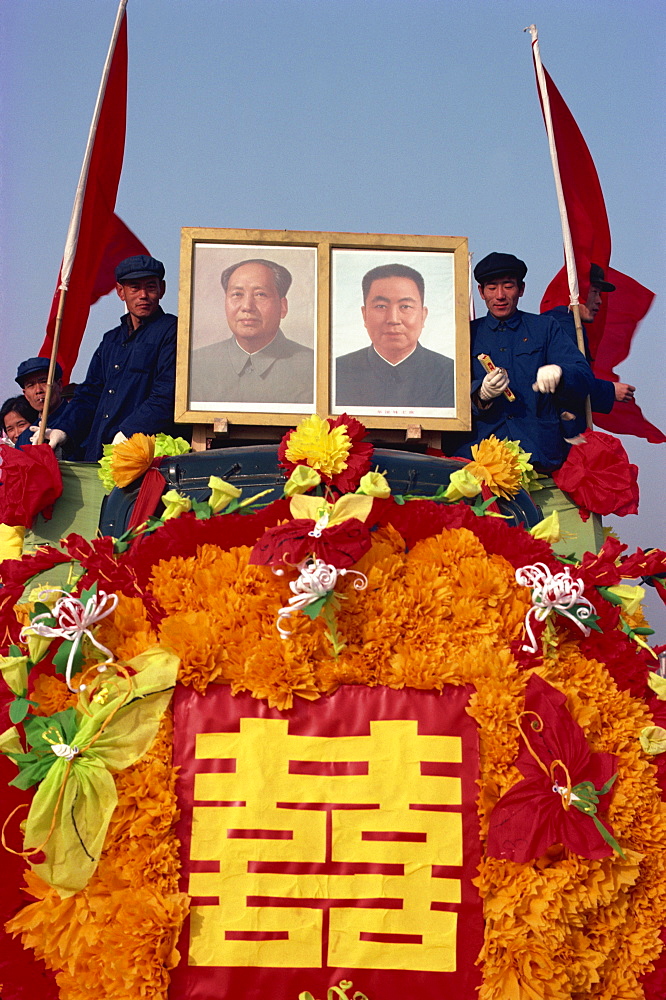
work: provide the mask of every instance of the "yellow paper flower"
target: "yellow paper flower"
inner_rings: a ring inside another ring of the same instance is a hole
[[[540,477],[530,462],[531,457],[531,453],[526,452],[521,446],[519,441],[510,441],[505,439],[502,443],[517,458],[521,475],[521,486],[528,491],[533,491],[542,489],[541,484],[537,481]]]
[[[137,433],[127,440],[114,446],[110,462],[110,470],[116,485],[120,487],[126,487],[142,475],[150,466],[154,458],[155,450],[155,437]]]
[[[291,434],[285,453],[286,460],[295,463],[304,463],[312,468],[320,471],[329,478],[339,474],[345,469],[352,444],[345,427],[341,426],[331,429],[327,420],[313,415],[304,419]]]
[[[655,672],[651,671],[648,674],[648,684],[651,689],[657,696],[658,700],[666,701],[666,679]]]
[[[471,448],[473,459],[465,468],[486,485],[496,495],[509,498],[519,491],[521,484],[521,473],[518,458],[501,442],[493,434]]]
[[[2,656],[0,659],[0,672],[7,685],[14,694],[23,696],[27,689],[27,682],[28,674],[27,672],[28,658],[24,656],[14,657]]]
[[[15,754],[22,754],[24,751],[17,728],[12,726],[0,734],[0,752],[6,755]]]
[[[543,540],[552,545],[559,541],[561,537],[561,531],[558,512],[555,509],[550,515],[541,521],[529,530],[529,533],[535,538]]]
[[[163,521],[173,518],[178,517],[183,513],[191,510],[191,498],[180,495],[174,488],[163,495],[162,500],[166,508],[162,518]]]
[[[367,473],[361,478],[359,488],[357,492],[371,497],[375,497],[383,499],[391,496],[391,488],[385,476],[377,471]]]
[[[319,485],[321,482],[321,476],[316,470],[306,465],[299,464],[292,472],[284,488],[284,495],[289,497],[305,493]]]
[[[103,703],[83,694],[76,712],[76,729],[71,748],[77,750],[70,761],[59,755],[36,790],[27,818],[25,834],[26,849],[43,845],[45,862],[32,863],[34,870],[64,897],[83,889],[97,867],[107,828],[117,802],[117,794],[112,773],[132,765],[149,749],[175,686],[179,661],[173,653],[155,645],[129,663],[135,673],[130,683],[124,676],[112,676],[105,686],[110,693]],[[61,732],[57,731],[50,744],[62,743]],[[54,815],[58,821],[51,830]]]
[[[228,506],[232,499],[236,499],[240,496],[242,491],[217,476],[210,476],[208,485],[212,492],[208,502],[213,514],[217,514]],[[178,514],[172,514],[169,516],[178,516]],[[190,506],[184,509],[190,510],[191,504]],[[164,499],[170,495],[167,493]],[[167,519],[166,514],[163,519]]]
[[[640,606],[645,596],[645,589],[640,586],[625,584],[620,584],[606,588],[608,591],[620,599],[623,610],[629,615],[635,615]]]
[[[0,561],[8,559],[17,559],[21,558],[26,527],[20,526],[12,526],[4,524],[0,524]]]
[[[333,505],[321,498],[299,495],[291,498],[290,509],[292,517],[319,521],[324,517],[328,517],[325,527],[331,527],[352,518],[365,522],[370,513],[373,502],[373,497],[359,494],[345,494],[338,500]]]
[[[455,502],[459,501],[466,497],[470,498],[476,496],[481,490],[481,483],[466,465],[465,467],[453,472],[450,478],[449,485],[444,495],[446,499]]]
[[[639,738],[641,746],[645,752],[651,755],[657,755],[666,751],[666,729],[659,726],[650,726],[642,728]]]
[[[26,626],[25,634],[27,637],[27,642],[30,660],[35,664],[39,663],[46,653],[54,637],[40,636],[30,631],[30,625]]]

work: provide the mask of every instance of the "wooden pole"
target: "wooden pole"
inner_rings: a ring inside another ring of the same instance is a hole
[[[37,444],[43,444],[45,437],[45,432],[48,425],[48,416],[49,412],[57,358],[64,306],[67,291],[66,287],[61,286],[60,291],[60,295],[55,325],[46,389],[43,409],[40,421]]]
[[[548,91],[540,55],[537,27],[533,24],[525,29],[531,34],[534,61],[548,139],[562,229],[564,251],[570,295],[570,308],[573,314],[578,348],[585,355],[585,344],[579,309],[579,286],[573,245],[561,180],[557,150],[554,135]],[[588,429],[592,429],[592,422],[590,401],[588,396],[585,403],[586,423]]]
[[[105,62],[95,107],[67,234],[60,275],[60,294],[54,332],[44,405],[40,422],[37,444],[43,443],[47,424],[66,296],[76,251],[82,211],[89,170],[99,118],[118,36],[128,0],[119,0],[113,31]]]

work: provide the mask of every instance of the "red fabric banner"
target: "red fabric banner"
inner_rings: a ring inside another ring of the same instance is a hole
[[[324,998],[330,990],[340,997],[365,996],[369,1000],[439,1000],[446,995],[473,997],[482,980],[476,962],[483,940],[482,907],[473,882],[481,854],[476,803],[479,766],[477,727],[465,710],[471,689],[447,685],[442,692],[346,686],[312,703],[299,699],[291,710],[282,713],[245,694],[232,697],[227,686],[209,685],[205,695],[179,685],[175,694],[174,763],[177,767],[183,870],[182,889],[192,895],[192,908],[179,944],[181,963],[172,976],[170,997],[209,1000],[238,996],[248,1000],[295,1000],[301,995]]]
[[[616,291],[604,296],[602,305],[593,323],[585,324],[596,377],[618,382],[613,368],[628,356],[637,325],[647,313],[655,294],[624,273],[610,269],[611,236],[603,194],[596,169],[587,145],[573,116],[544,67],[560,174],[574,250],[581,302],[585,302],[588,294],[590,263],[596,263],[604,269],[607,280],[616,285]],[[607,430],[643,437],[655,444],[666,440],[666,436],[644,418],[634,401],[615,406],[609,415],[595,414],[593,422]],[[545,292],[540,306],[541,312],[563,305],[569,305],[570,297],[566,269],[564,266],[552,280]]]
[[[127,84],[127,32],[126,15],[122,22],[114,51],[95,136],[82,208],[77,246],[66,297],[60,335],[58,358],[63,370],[64,380],[68,381],[77,357],[92,303],[115,287],[114,266],[126,256],[147,252],[146,248],[114,213],[117,191],[122,168],[125,139]],[[40,356],[50,356],[60,295],[60,273],[47,325],[47,334],[40,350]]]

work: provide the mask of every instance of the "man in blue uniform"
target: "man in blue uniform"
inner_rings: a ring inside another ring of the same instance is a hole
[[[519,440],[523,448],[532,455],[532,463],[543,472],[559,467],[566,456],[568,446],[561,433],[555,394],[558,387],[564,388],[582,403],[592,387],[593,374],[584,356],[552,317],[535,315],[518,310],[518,303],[524,292],[527,266],[512,254],[490,253],[473,269],[480,293],[489,313],[471,324],[473,430],[457,454],[469,455],[471,445],[494,433],[500,439]],[[488,355],[496,368],[487,374],[478,355]],[[511,401],[504,393],[509,389],[515,398]]]
[[[49,431],[48,438],[52,448],[65,441],[82,446],[84,461],[97,461],[103,453],[103,445],[123,440],[138,432],[151,435],[161,431],[170,432],[173,426],[177,318],[164,313],[159,304],[165,292],[164,264],[148,255],[138,255],[123,260],[115,269],[117,293],[128,309],[117,327],[106,333],[93,356],[84,382],[78,386],[71,402]]]
[[[37,357],[28,359],[19,364],[15,380],[23,390],[23,395],[31,407],[36,411],[40,418],[44,408],[50,361],[49,357]],[[64,412],[67,404],[62,395],[62,370],[60,365],[56,362],[50,400],[48,422],[57,421]],[[31,444],[35,433],[32,426],[22,431],[15,444],[20,447]]]
[[[428,313],[424,303],[424,280],[420,272],[406,265],[396,263],[378,266],[369,271],[362,279],[363,306],[361,310],[365,327],[371,342],[369,346],[336,358],[336,405],[400,408],[449,407],[454,405],[454,363],[451,358],[423,347],[419,341]]]
[[[616,401],[623,402],[633,400],[636,386],[621,382],[616,382],[595,378],[590,394],[591,409],[593,413],[610,413]],[[602,293],[615,292],[615,285],[605,280],[605,272],[600,265],[592,263],[589,272],[590,284],[586,300],[579,305],[580,317],[583,324],[588,324],[593,322],[602,304]],[[561,407],[562,428],[565,438],[571,438],[583,432],[586,428],[586,417],[583,409],[576,405],[577,401],[564,391],[557,394]],[[574,317],[568,306],[558,306],[543,313],[556,319],[573,342],[577,344],[577,338]],[[586,331],[583,325],[583,332],[586,355],[589,362],[593,361],[590,353]]]

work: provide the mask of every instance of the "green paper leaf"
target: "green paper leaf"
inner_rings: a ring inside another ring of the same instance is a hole
[[[80,595],[80,599],[84,606],[90,598],[97,596],[97,582],[94,582],[90,588],[82,591]]]
[[[329,600],[330,594],[326,594],[316,600],[302,609],[304,614],[312,620],[314,621],[323,611],[325,606]]]
[[[34,610],[30,615],[31,621],[39,615],[45,614],[49,616],[49,618],[45,620],[45,624],[52,626],[52,625],[57,624],[55,619],[52,615],[52,608],[40,601],[34,603]]]
[[[193,499],[191,502],[191,509],[195,514],[196,519],[201,520],[209,519],[212,515],[211,508],[207,501],[198,501]]]
[[[400,495],[394,495],[393,498],[397,505],[403,505],[405,504],[405,500],[404,496]]]
[[[30,701],[25,696],[16,696],[14,700],[9,707],[9,717],[11,722],[16,725],[22,722],[27,715],[31,706],[37,707],[37,703]]]
[[[611,604],[615,606],[622,605],[623,602],[621,597],[616,594],[611,592],[609,588],[602,586],[597,586],[598,592]]]
[[[53,663],[57,673],[64,675],[66,674],[68,659],[74,641],[62,641],[58,649],[53,657]],[[83,662],[82,642],[79,642],[73,658],[73,663],[71,672],[72,676],[81,670]]]
[[[617,771],[598,791],[599,798],[609,792],[616,780],[618,776]]]
[[[22,657],[24,654],[18,646],[11,644],[9,647],[9,657]]]
[[[600,820],[599,820],[595,814],[592,818],[595,825],[606,843],[625,861],[626,857],[619,844]]]
[[[480,495],[471,506],[471,510],[478,516],[484,516],[491,505],[496,502],[497,498],[494,496],[484,501]]]
[[[553,552],[554,557],[560,562],[565,565],[578,565],[579,561],[573,552],[567,555],[563,555]]]
[[[49,730],[57,730],[63,738],[59,742],[71,743],[76,732],[77,724],[76,710],[72,707],[56,713],[49,717],[37,716],[31,717],[24,727],[27,741],[31,748],[49,746],[42,738],[43,734]]]

